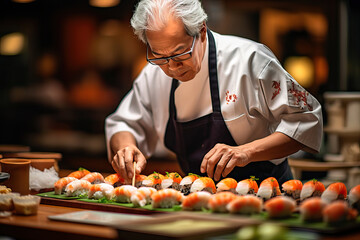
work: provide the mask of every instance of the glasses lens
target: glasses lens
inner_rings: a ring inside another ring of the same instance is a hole
[[[171,59],[177,62],[180,62],[188,59],[191,58],[192,54],[190,53],[189,53],[176,57],[175,57]]]
[[[166,59],[148,59],[149,62],[154,65],[163,65],[168,63],[168,60]]]

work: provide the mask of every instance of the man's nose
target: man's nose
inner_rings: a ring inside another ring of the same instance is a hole
[[[177,62],[171,59],[170,59],[168,63],[169,70],[174,70],[181,66],[182,63],[181,62]]]

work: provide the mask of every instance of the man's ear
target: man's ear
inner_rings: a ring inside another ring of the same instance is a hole
[[[207,26],[205,22],[203,22],[202,27],[200,31],[200,35],[201,39],[202,42],[206,40]]]

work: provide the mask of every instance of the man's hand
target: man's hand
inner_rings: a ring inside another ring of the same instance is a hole
[[[216,144],[204,157],[200,169],[202,173],[207,173],[210,178],[214,178],[215,182],[216,181],[220,180],[221,176],[224,177],[228,175],[236,166],[241,167],[245,166],[250,162],[248,154],[242,150],[241,146],[237,146],[235,147],[223,144]]]
[[[125,180],[125,181],[130,183],[132,179],[134,171],[134,162],[136,162],[136,166],[135,173],[140,174],[145,168],[147,162],[145,157],[139,149],[137,148],[135,139],[131,133],[127,132],[119,132],[114,134],[110,140],[110,146],[113,156],[113,157],[109,160],[114,170],[122,176]]]

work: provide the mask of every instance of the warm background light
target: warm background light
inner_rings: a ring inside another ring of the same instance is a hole
[[[312,61],[309,57],[305,57],[304,56],[300,57],[290,57],[285,60],[284,66],[285,68],[301,86],[306,87],[304,88],[309,87],[313,84],[314,78],[314,66]]]
[[[1,37],[0,42],[0,54],[3,55],[16,55],[20,53],[23,49],[25,40],[23,34],[14,32],[16,33],[11,33]]]
[[[89,3],[91,6],[98,7],[111,7],[115,6],[120,3],[120,0],[90,0]]]

